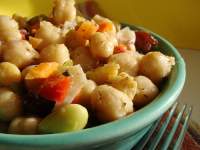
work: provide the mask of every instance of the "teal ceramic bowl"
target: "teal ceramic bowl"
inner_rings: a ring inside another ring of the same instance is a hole
[[[185,68],[185,64],[183,59],[175,47],[171,45],[168,41],[154,33],[151,32],[153,36],[159,40],[159,47],[162,51],[164,53],[175,57],[176,61],[176,64],[171,73],[167,81],[163,87],[158,97],[152,102],[145,107],[141,109],[133,114],[122,119],[94,127],[82,130],[78,132],[62,133],[57,134],[41,135],[18,135],[0,134],[0,149],[5,150],[67,150],[77,150],[88,149],[86,150],[95,149],[109,149],[107,150],[115,149],[124,150],[131,149],[142,137],[150,128],[155,120],[156,120],[173,105],[180,93],[184,85],[186,73]],[[142,30],[149,31],[143,28],[136,28]]]

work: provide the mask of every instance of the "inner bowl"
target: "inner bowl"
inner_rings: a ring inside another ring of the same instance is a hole
[[[126,146],[131,143],[131,146],[135,145],[149,129],[154,121],[156,120],[171,107],[176,100],[180,93],[184,85],[186,75],[185,64],[183,59],[175,47],[166,40],[158,35],[146,29],[129,25],[125,25],[133,29],[147,31],[151,33],[159,42],[159,48],[162,53],[175,57],[176,64],[173,69],[165,84],[162,88],[160,94],[149,104],[143,108],[137,111],[133,114],[119,120],[108,123],[94,127],[85,129],[77,132],[62,133],[41,135],[18,135],[4,134],[0,134],[0,149],[19,149],[21,150],[26,149],[42,150],[46,149],[50,150],[67,149],[112,149],[114,144],[115,147]]]

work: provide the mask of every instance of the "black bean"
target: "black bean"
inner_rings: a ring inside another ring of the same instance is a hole
[[[44,117],[51,113],[52,109],[54,108],[55,102],[53,101],[48,100],[36,94],[32,93],[28,93],[28,94],[24,96],[23,106],[24,110],[24,114],[27,115],[35,115],[40,117]]]

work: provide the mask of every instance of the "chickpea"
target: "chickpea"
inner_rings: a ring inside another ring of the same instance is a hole
[[[39,50],[44,48],[50,44],[62,43],[63,41],[63,39],[61,35],[61,30],[62,29],[58,28],[51,23],[46,21],[41,21],[40,23],[40,27],[38,31],[36,32],[35,37],[39,39],[42,39],[42,42],[40,42],[40,46],[39,44],[37,48],[39,49]]]
[[[90,95],[92,92],[96,87],[96,83],[95,82],[91,80],[87,80],[87,81],[84,85],[80,93],[80,96],[82,96],[86,99],[89,99],[90,97]]]
[[[91,80],[87,80],[87,81],[83,86],[78,96],[78,100],[79,104],[80,104],[88,108],[90,108],[90,96],[93,91],[96,87],[96,83],[95,82]]]
[[[0,84],[5,85],[11,85],[13,83],[20,82],[21,78],[21,73],[19,69],[18,70],[17,66],[11,63],[7,62],[4,62],[0,63]]]
[[[146,76],[152,80],[155,84],[159,84],[160,82],[163,78],[168,76],[171,71],[173,65],[175,64],[174,57],[170,57],[165,55],[160,52],[149,52],[142,58],[140,62],[139,73],[145,76]]]
[[[35,62],[36,61],[34,60],[39,58],[39,53],[35,50],[32,47],[28,42],[24,40],[19,40],[21,41],[11,41],[5,44],[3,48],[3,60],[9,62],[10,62],[16,65],[20,69],[25,67]]]
[[[65,21],[71,21],[75,20],[76,16],[76,14],[75,1],[73,0],[55,0],[55,1],[52,14],[53,16],[53,18],[56,24],[64,24]]]
[[[8,16],[4,16],[0,15],[0,40],[5,41],[20,40],[22,38],[20,33],[18,29],[19,28],[17,22],[15,20]]]
[[[64,44],[52,44],[50,45],[45,48],[41,50],[40,55],[40,61],[43,62],[57,62],[61,64],[65,64],[63,63],[71,59],[69,57],[69,52],[67,48]]]
[[[115,120],[123,117],[133,112],[133,104],[132,102],[126,94],[116,89],[111,86],[105,85],[99,85],[101,86],[97,86],[91,95],[91,106],[95,113],[97,117],[100,121],[106,122]]]
[[[110,20],[110,19],[103,17],[99,15],[95,15],[92,19],[93,20],[99,25],[101,25],[103,23],[110,23],[108,24],[112,25],[112,29],[109,31],[106,32],[111,32],[112,34],[116,34],[116,29],[117,31],[115,24],[114,25],[113,21]]]
[[[25,77],[29,71],[31,69],[37,65],[30,65],[32,66],[28,66],[22,70],[21,74],[21,78],[22,80],[26,78]]]
[[[28,118],[22,117],[18,117],[13,120],[11,122],[9,126],[8,132],[12,134],[34,134],[38,133],[38,127],[41,120],[40,118],[34,117],[26,117]]]
[[[0,88],[0,120],[5,121],[9,121],[13,119],[15,117],[20,115],[22,110],[22,101],[18,95],[12,91],[6,88]]]
[[[122,72],[112,81],[111,85],[117,89],[127,94],[130,99],[133,100],[134,97],[136,93],[137,89],[137,83],[132,76],[131,76],[124,72]]]
[[[144,55],[136,51],[135,50],[134,55],[137,59],[139,61],[140,63],[140,61],[143,57]]]
[[[105,32],[101,33],[102,32],[97,32],[91,37],[90,42],[90,51],[93,57],[96,58],[107,58],[112,55],[114,51],[114,47],[117,45],[117,41],[115,37],[111,34]]]
[[[89,71],[86,73],[87,77],[88,78],[94,81],[98,84],[100,84],[111,83],[113,80],[114,79],[117,77],[119,70],[120,66],[118,64],[112,63],[108,63],[108,64],[103,65],[105,66],[101,66],[93,70]]]
[[[29,36],[29,42],[32,46],[33,48],[38,50],[39,51],[42,49],[38,49],[39,47],[43,41],[42,39],[34,37]]]
[[[154,86],[154,83],[148,78],[144,76],[137,76],[135,79],[137,83],[137,91],[133,101],[135,106],[137,107],[141,107],[146,105],[152,101],[159,93],[159,90],[155,84]]]
[[[138,64],[140,59],[139,58],[135,53],[131,51],[127,51],[127,52],[115,54],[113,55],[109,58],[109,62],[116,63],[120,65],[120,69],[119,72],[125,72],[132,76],[136,76],[138,74],[139,64]]]
[[[96,61],[91,55],[88,48],[82,47],[80,47],[76,49],[71,52],[70,55],[75,65],[76,64],[80,64],[84,71],[88,71],[92,69],[96,66]]]

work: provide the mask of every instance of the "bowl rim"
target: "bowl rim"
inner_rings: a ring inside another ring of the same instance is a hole
[[[138,131],[145,127],[154,121],[170,108],[170,107],[176,100],[182,90],[185,82],[186,74],[185,63],[183,59],[176,48],[170,43],[165,39],[157,34],[148,30],[144,28],[126,24],[126,25],[133,29],[137,29],[149,32],[157,39],[166,46],[169,48],[175,58],[176,62],[176,70],[174,79],[170,86],[166,88],[164,94],[163,92],[152,102],[140,110],[131,115],[115,121],[94,127],[75,132],[61,133],[52,134],[36,135],[16,135],[0,133],[0,144],[13,144],[20,145],[39,146],[43,146],[50,145],[48,146],[62,145],[66,145],[70,147],[81,145],[96,144],[100,142],[98,141],[105,142],[114,138],[116,139],[122,136],[130,134]],[[133,124],[137,121],[137,125],[131,126]],[[124,129],[122,130],[119,129]]]

